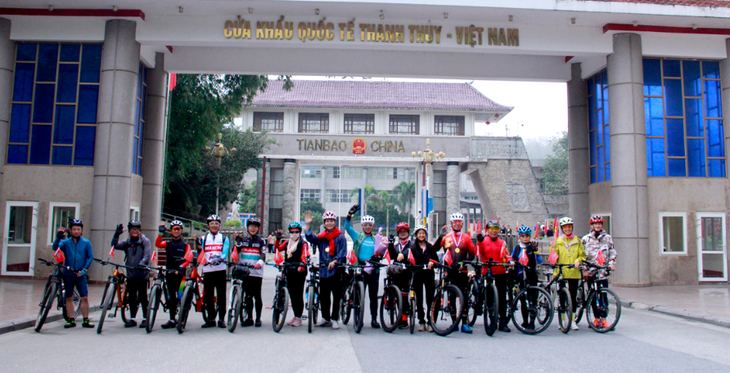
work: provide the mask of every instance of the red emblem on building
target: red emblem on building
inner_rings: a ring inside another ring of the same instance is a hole
[[[361,138],[356,138],[352,141],[351,146],[354,154],[364,154],[367,145],[365,140]]]

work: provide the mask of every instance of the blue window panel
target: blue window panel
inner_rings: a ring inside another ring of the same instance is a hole
[[[681,77],[681,60],[668,60],[664,59],[663,62],[663,71],[665,77]]]
[[[725,157],[723,135],[724,137],[723,120],[706,120],[707,129],[708,149],[708,157]]]
[[[591,183],[596,183],[597,181],[597,168],[595,167],[591,167],[593,168],[590,168],[591,179]]]
[[[605,141],[604,139],[605,156],[605,160],[606,162],[610,162],[610,126],[606,126],[605,128],[604,126],[604,135]]]
[[[590,97],[588,100],[588,108],[589,126],[589,130],[593,130],[595,127],[595,97]]]
[[[709,117],[722,118],[722,106],[721,102],[722,98],[721,91],[721,86],[720,81],[705,80],[705,108],[706,116]]]
[[[79,88],[79,99],[77,119],[77,123],[82,124],[97,124],[98,94],[99,96],[99,86],[93,85],[81,85]]]
[[[79,62],[80,56],[80,50],[81,44],[62,44],[61,47],[60,57],[60,61],[65,62]]]
[[[716,61],[702,61],[703,77],[707,79],[720,79],[719,63]]]
[[[685,156],[685,147],[684,124],[682,119],[666,119],[667,133],[667,155],[680,157],[681,156]]]
[[[602,84],[604,88],[608,86],[609,83],[608,78],[608,74],[607,69],[602,71]]]
[[[146,88],[144,85],[142,88],[142,92],[140,104],[141,104],[140,109],[140,120],[145,120],[146,96]]]
[[[136,160],[137,166],[137,170],[138,170],[137,174],[140,175],[141,175],[142,165],[142,160],[143,159],[139,158]]]
[[[132,173],[136,174],[140,174],[139,173],[137,169],[137,162],[136,162],[139,143],[139,139],[135,137],[133,141],[133,156],[132,169]]]
[[[683,116],[683,101],[682,84],[681,80],[671,79],[664,79],[665,95],[665,110],[666,116]]]
[[[603,118],[603,113],[602,113],[604,109],[599,109],[596,113],[596,127],[597,129],[603,126],[604,124]]]
[[[689,168],[689,177],[706,177],[705,160],[705,150],[704,139],[688,139],[687,143],[688,153],[687,160]]]
[[[33,111],[33,123],[52,123],[53,111],[55,95],[55,84],[36,84]]]
[[[39,47],[38,57],[37,78],[36,78],[38,82],[54,82],[56,79],[56,75],[58,55],[59,45],[57,44],[40,44]]]
[[[596,142],[597,146],[599,146],[603,144],[603,138],[604,140],[603,131],[604,127],[601,122],[600,124],[597,124],[596,131]],[[600,113],[601,112],[597,113],[600,114]]]
[[[687,137],[704,137],[704,120],[702,110],[702,99],[685,99],[685,109],[686,117]]]
[[[643,62],[644,84],[644,96],[662,96],[661,60],[657,59],[644,59]]]
[[[74,154],[74,165],[79,166],[93,166],[94,158],[95,137],[96,127],[78,126],[76,128],[76,138]]]
[[[591,166],[596,165],[596,150],[595,135],[595,131],[591,131],[589,136],[590,140],[590,164]]]
[[[611,180],[610,167],[610,163],[607,163],[605,167],[605,179],[606,181],[610,181]]]
[[[31,61],[31,62],[36,60],[37,44],[33,43],[19,43],[17,47],[16,61]]]
[[[685,96],[701,97],[702,93],[700,63],[699,61],[683,61],[684,86],[685,92]]]
[[[645,112],[646,134],[648,136],[664,136],[664,124],[663,101],[661,97],[654,98],[644,97],[645,105]]]
[[[48,125],[33,125],[31,133],[30,164],[43,164],[48,165],[50,161],[52,126]]]
[[[708,159],[708,177],[725,177],[726,173],[725,159]]]
[[[56,105],[56,112],[53,135],[53,144],[73,144],[75,111],[76,107],[72,105]]]
[[[666,176],[665,157],[665,146],[663,138],[656,139],[650,137],[647,141],[647,160],[648,176],[653,177],[661,177]]]
[[[594,80],[592,77],[588,79],[586,85],[587,83],[587,95],[589,96],[594,94],[595,93],[594,84]]]
[[[76,103],[76,96],[78,84],[78,64],[61,64],[59,67],[59,77],[58,81],[56,102],[63,103]]]
[[[609,105],[608,90],[606,89],[604,90],[603,99],[603,109],[602,107],[603,115],[603,124],[607,124],[610,122],[609,119],[610,110],[609,109]]]
[[[12,104],[12,112],[10,125],[9,142],[12,143],[29,143],[30,120],[31,104]]]
[[[80,81],[86,83],[99,83],[100,79],[100,70],[101,62],[102,46],[98,44],[85,44],[82,49],[81,70],[81,77]]]
[[[53,146],[52,153],[52,158],[51,165],[72,165],[72,152],[73,148],[68,146]]]
[[[8,164],[28,164],[28,145],[8,145]]]
[[[142,157],[143,145],[143,137],[144,123],[140,123],[140,124],[139,145],[137,155],[140,157]]]
[[[602,182],[605,181],[604,169],[604,149],[603,147],[599,147],[598,149],[597,147],[597,178],[598,182]]]
[[[135,112],[135,123],[134,132],[135,136],[139,136],[140,126],[140,100],[136,99]]]
[[[686,177],[686,164],[685,159],[668,159],[668,177]]]
[[[32,99],[35,68],[35,64],[31,63],[17,63],[14,80],[13,96],[12,101],[30,102]]]
[[[595,97],[594,95],[596,102],[596,109],[598,109],[602,108],[603,100],[603,91],[602,87],[600,83],[598,83],[598,79],[596,80],[595,89]]]

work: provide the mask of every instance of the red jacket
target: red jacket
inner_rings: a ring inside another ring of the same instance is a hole
[[[489,261],[491,259],[496,262],[505,263],[509,263],[512,259],[507,248],[506,244],[502,239],[498,238],[494,241],[489,237],[485,237],[483,241],[477,242],[478,254],[483,262]],[[493,275],[502,275],[506,273],[506,268],[502,266],[493,266],[491,270]],[[483,266],[481,274],[486,275],[488,268],[487,266]]]

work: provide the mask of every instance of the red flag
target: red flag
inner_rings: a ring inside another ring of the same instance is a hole
[[[551,265],[555,265],[559,257],[557,253],[554,248],[551,248],[550,255],[549,253],[548,261]]]
[[[544,227],[544,235],[547,236],[548,229],[549,223],[548,225],[548,220],[546,219]]]
[[[347,258],[349,263],[352,265],[356,264],[358,261],[357,257],[354,252],[354,250],[350,250],[348,253]]]
[[[534,238],[537,239],[538,239],[539,235],[539,226],[540,225],[536,224],[535,229],[535,234]]]
[[[112,257],[113,259],[115,256],[115,247],[113,246],[112,245],[108,255]]]
[[[284,260],[283,256],[279,250],[275,250],[275,263],[278,265],[284,262]]]
[[[599,266],[603,266],[605,262],[605,259],[602,253],[602,251],[599,251],[595,258],[596,261]]]
[[[301,262],[306,263],[310,255],[307,244],[305,242],[302,247]]]
[[[201,251],[197,259],[198,264],[203,265],[205,265],[207,262],[205,254],[205,252],[201,250]]]
[[[173,91],[176,86],[176,75],[175,73],[171,73],[169,76],[169,91]]]
[[[385,258],[390,266],[391,263],[391,257],[389,252],[390,251],[386,249],[384,256],[384,260]]]
[[[503,259],[508,259],[510,256],[508,250],[506,246],[503,246],[500,254]]]
[[[185,261],[188,262],[192,262],[193,257],[192,256],[192,251],[188,248],[184,256]]]
[[[553,232],[554,237],[556,237],[560,234],[558,233],[559,231],[557,215],[554,219],[553,225],[553,229],[554,233]]]
[[[409,250],[408,259],[408,260],[411,264],[412,265],[416,265],[416,261],[414,256],[412,250]]]
[[[481,262],[481,246],[480,248],[479,243],[477,243],[477,247],[475,249],[475,259],[479,262]]]
[[[151,258],[151,261],[157,263],[157,251],[154,251]]]
[[[443,258],[444,263],[450,266],[453,264],[453,261],[450,250],[447,249],[445,254]]]
[[[519,263],[523,266],[527,266],[529,262],[529,259],[526,253],[526,249],[522,249],[519,258]]]
[[[239,260],[239,256],[238,249],[236,248],[234,248],[231,255],[231,260],[232,258],[233,263],[237,263]],[[275,248],[276,252],[278,252],[278,249]]]
[[[63,252],[59,247],[53,254],[54,259],[58,262],[56,263],[61,263],[65,260],[65,256]]]

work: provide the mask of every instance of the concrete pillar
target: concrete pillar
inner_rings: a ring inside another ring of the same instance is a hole
[[[643,98],[643,70],[641,37],[637,34],[624,33],[613,35],[613,54],[608,56],[608,86],[610,119],[611,163],[612,232],[615,246],[621,249],[622,258],[614,279],[615,283],[638,285],[648,285],[650,281],[649,254],[649,244],[648,239],[649,229],[645,124]]]
[[[5,157],[7,153],[7,143],[11,108],[10,103],[13,90],[13,83],[15,51],[15,42],[10,39],[11,21],[0,17],[0,154],[2,154],[2,160],[0,163],[0,201],[3,197],[3,177],[4,173]],[[4,236],[4,233],[0,233],[0,236]]]
[[[589,134],[589,128],[587,108],[587,87],[581,76],[581,63],[573,63],[571,67],[571,80],[567,83],[568,93],[568,111],[569,161],[569,213],[575,223],[574,230],[577,234],[582,235],[588,232],[590,227],[589,220],[589,203],[590,165]]]
[[[140,44],[135,41],[136,29],[136,22],[125,20],[108,20],[106,25],[101,66],[101,79],[98,106],[98,118],[96,134],[91,224],[91,238],[95,257],[106,257],[111,239],[116,225],[129,221],[131,177],[133,150],[133,136],[135,124],[135,113]],[[92,280],[104,280],[102,276],[92,270]]]
[[[730,118],[730,39],[726,39],[726,50],[728,57],[720,61],[720,72],[722,88],[722,100],[724,124],[725,152],[726,154],[730,148],[730,129],[728,125]],[[730,206],[730,178],[728,178],[728,186],[725,190],[726,196],[726,206]],[[726,175],[730,175],[730,162],[726,161]],[[726,223],[727,227],[726,231],[730,233],[730,219],[726,219]],[[728,239],[726,236],[726,242]]]
[[[146,111],[143,146],[143,158],[141,174],[143,178],[141,213],[140,220],[142,224],[142,232],[149,237],[154,237],[157,233],[157,227],[162,213],[162,184],[164,171],[165,157],[166,110],[167,96],[167,73],[164,69],[164,54],[156,52],[155,61],[155,68],[148,71],[147,86]]]
[[[365,200],[366,196],[364,195],[365,191],[365,187],[368,183],[368,169],[367,167],[363,167],[363,179],[362,188],[363,198],[361,202],[361,216],[367,215],[367,201]]]
[[[270,192],[270,183],[272,171],[271,167],[271,163],[268,158],[265,163],[266,170],[265,174],[265,178],[263,180],[263,206],[264,204],[263,212],[263,216],[260,216],[262,227],[269,231],[269,224]]]
[[[460,170],[458,162],[447,162],[446,199],[446,211],[449,216],[452,213],[460,210]]]
[[[326,171],[326,167],[323,166],[321,169],[321,184],[320,189],[321,187],[320,196],[320,202],[323,207],[325,206],[326,200],[326,178],[327,176]]]
[[[282,218],[282,227],[286,227],[290,223],[294,221],[299,221],[296,209],[297,195],[297,185],[296,181],[297,171],[297,161],[294,159],[284,159],[283,182],[283,195]]]

